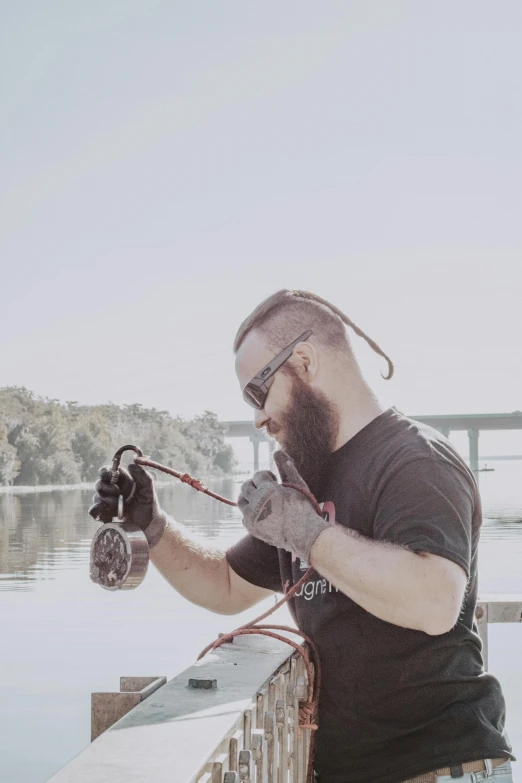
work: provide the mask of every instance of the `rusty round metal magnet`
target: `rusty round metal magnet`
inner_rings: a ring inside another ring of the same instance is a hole
[[[145,577],[147,571],[149,559],[149,548],[144,532],[137,526],[115,518],[112,523],[103,524],[95,534],[91,546],[90,569],[90,577],[93,582],[108,590],[125,590],[134,589],[139,586]]]

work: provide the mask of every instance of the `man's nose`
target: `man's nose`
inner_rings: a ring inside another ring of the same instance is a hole
[[[263,409],[256,411],[254,415],[254,426],[258,429],[262,429],[265,424],[269,421],[269,418]]]

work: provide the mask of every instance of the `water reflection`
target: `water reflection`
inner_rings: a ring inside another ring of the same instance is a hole
[[[28,590],[36,580],[53,578],[54,572],[85,561],[97,523],[87,513],[92,501],[93,490],[64,489],[59,490],[19,494],[11,492],[0,494],[0,590]],[[237,530],[241,518],[236,509],[216,501],[183,485],[170,484],[158,486],[158,494],[162,508],[202,536],[215,539]],[[237,496],[239,480],[227,479],[213,483],[212,489],[233,500]]]
[[[32,590],[36,580],[53,579],[57,571],[74,567],[87,561],[90,545],[96,524],[87,513],[92,501],[93,489],[61,489],[27,493],[7,492],[0,495],[0,590]],[[169,513],[199,535],[209,539],[225,541],[237,539],[241,526],[241,518],[237,509],[218,502],[179,483],[171,481],[158,483],[157,490],[161,505]],[[484,510],[484,520],[481,541],[522,539],[522,483],[520,479],[521,467],[519,463],[502,465],[501,470],[481,475],[481,492]],[[213,490],[231,499],[237,499],[242,477],[208,482]]]

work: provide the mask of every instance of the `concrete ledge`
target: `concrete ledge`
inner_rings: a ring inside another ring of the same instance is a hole
[[[236,639],[233,644],[224,645],[159,688],[152,697],[130,707],[130,711],[50,779],[50,783],[194,783],[205,770],[207,762],[221,745],[243,722],[243,714],[272,675],[290,656],[293,651],[289,646],[277,640],[261,636],[244,636]],[[188,688],[188,680],[198,678],[217,681],[217,688]],[[121,678],[126,684],[130,678]]]

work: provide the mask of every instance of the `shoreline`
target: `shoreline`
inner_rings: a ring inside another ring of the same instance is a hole
[[[21,494],[46,493],[56,491],[79,490],[90,490],[94,492],[94,482],[89,483],[66,484],[50,485],[38,485],[34,486],[18,485],[0,485],[0,495],[5,494]],[[232,479],[239,479],[249,473],[247,472],[229,476],[221,476],[217,477],[213,476],[207,477],[203,477],[203,481],[220,481]],[[155,481],[155,486],[158,487],[172,486],[172,480],[163,480],[161,481]]]
[[[25,486],[27,485],[14,485],[0,486],[0,494],[29,494],[39,492],[46,492],[70,490],[84,490],[93,489],[94,483],[81,483],[77,484],[47,485]]]

